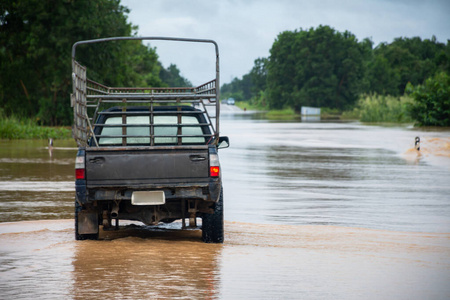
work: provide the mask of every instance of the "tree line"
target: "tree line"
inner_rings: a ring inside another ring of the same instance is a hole
[[[133,36],[138,28],[127,21],[128,9],[120,4],[120,0],[60,0],[56,1],[46,0],[31,0],[23,1],[5,0],[0,6],[0,115],[14,116],[36,120],[42,125],[70,125],[72,121],[72,113],[69,100],[71,89],[71,47],[76,41],[117,36]],[[77,60],[87,67],[88,78],[109,86],[152,86],[156,87],[173,86],[191,86],[190,82],[181,75],[176,65],[170,65],[166,70],[158,60],[156,49],[145,45],[140,41],[125,41],[81,46],[77,48]]]
[[[322,107],[341,110],[348,110],[354,107],[361,95],[401,96],[407,93],[415,97],[416,101],[425,101],[418,94],[433,82],[439,81],[447,92],[430,101],[434,103],[416,105],[410,110],[416,118],[420,110],[432,107],[440,111],[440,119],[450,116],[450,88],[443,82],[447,82],[450,71],[450,40],[445,44],[438,42],[434,36],[430,39],[412,38],[397,38],[391,43],[381,43],[375,47],[370,39],[359,41],[350,31],[340,32],[328,26],[321,26],[305,30],[286,31],[279,34],[271,47],[269,58],[256,58],[253,68],[240,79],[236,78],[230,83],[222,85],[222,95],[273,109],[291,108],[298,112],[302,106]],[[422,119],[420,123],[429,124]]]

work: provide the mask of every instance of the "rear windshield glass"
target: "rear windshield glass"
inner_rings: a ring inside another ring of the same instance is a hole
[[[126,127],[126,145],[150,145],[150,116],[126,116],[126,123],[129,125],[143,125],[141,126]],[[155,145],[177,145],[178,140],[177,137],[178,126],[173,126],[177,124],[177,116],[160,116],[158,115],[154,117],[154,133],[155,137],[154,142]],[[194,116],[182,116],[181,123],[188,126],[181,127],[182,140],[182,144],[205,144],[206,140],[200,124],[197,126],[194,125],[199,123],[198,119]],[[102,127],[101,136],[98,140],[99,145],[122,145],[122,127]],[[106,120],[105,125],[118,125],[122,124],[122,117],[110,117]]]

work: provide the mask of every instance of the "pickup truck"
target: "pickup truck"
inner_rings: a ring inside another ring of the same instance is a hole
[[[217,43],[211,40],[186,39],[162,37],[118,37],[76,42],[72,47],[73,89],[70,100],[74,111],[73,135],[79,147],[75,162],[75,240],[98,239],[100,230],[119,230],[119,220],[139,221],[147,225],[153,225],[181,220],[181,228],[186,228],[186,218],[190,227],[197,227],[197,218],[201,219],[202,241],[209,243],[222,243],[224,239],[223,208],[223,192],[218,150],[229,146],[229,138],[219,136],[219,57]],[[86,68],[76,61],[76,48],[87,44],[126,40],[158,40],[184,42],[209,43],[214,45],[216,56],[216,78],[200,86],[189,88],[125,87],[121,88],[105,86],[86,77]]]

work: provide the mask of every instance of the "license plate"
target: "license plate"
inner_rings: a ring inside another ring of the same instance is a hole
[[[132,193],[131,201],[133,205],[160,205],[165,204],[165,195],[163,191],[136,191]]]

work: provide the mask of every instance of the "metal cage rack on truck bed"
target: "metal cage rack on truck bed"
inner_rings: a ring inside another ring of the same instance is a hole
[[[71,105],[73,109],[74,116],[73,135],[79,147],[99,147],[99,139],[103,137],[96,128],[101,127],[110,127],[121,128],[121,134],[108,135],[108,138],[116,138],[121,139],[121,146],[129,146],[126,139],[133,138],[149,138],[148,146],[155,146],[155,138],[177,138],[177,146],[182,146],[182,138],[205,138],[205,144],[211,143],[217,144],[219,136],[219,116],[220,112],[219,95],[219,56],[217,44],[211,40],[190,39],[162,37],[120,37],[83,41],[75,43],[72,49],[72,68],[73,92],[71,96]],[[108,87],[87,78],[86,68],[75,60],[76,47],[83,44],[99,43],[119,40],[157,40],[208,43],[215,45],[216,61],[216,78],[198,87],[172,87],[168,88],[146,87],[142,88],[130,87]],[[122,122],[118,124],[97,124],[96,120],[101,115],[112,115],[121,116]],[[205,121],[199,124],[187,124],[182,122],[182,116],[201,114],[205,116]],[[127,116],[138,115],[148,115],[149,119],[148,124],[127,124]],[[160,114],[177,116],[177,122],[164,124],[154,122],[155,116]],[[183,134],[183,128],[193,126],[208,127],[207,134]],[[155,135],[156,127],[173,127],[177,128],[176,134],[168,135]],[[131,135],[127,134],[128,129],[134,127],[149,127],[148,135]],[[162,106],[174,106],[178,109],[163,112],[155,108]],[[112,111],[104,110],[113,106],[121,107],[121,111]],[[145,114],[142,110],[137,112],[128,107],[145,107]],[[182,106],[191,106],[196,108],[191,110],[182,109]]]

